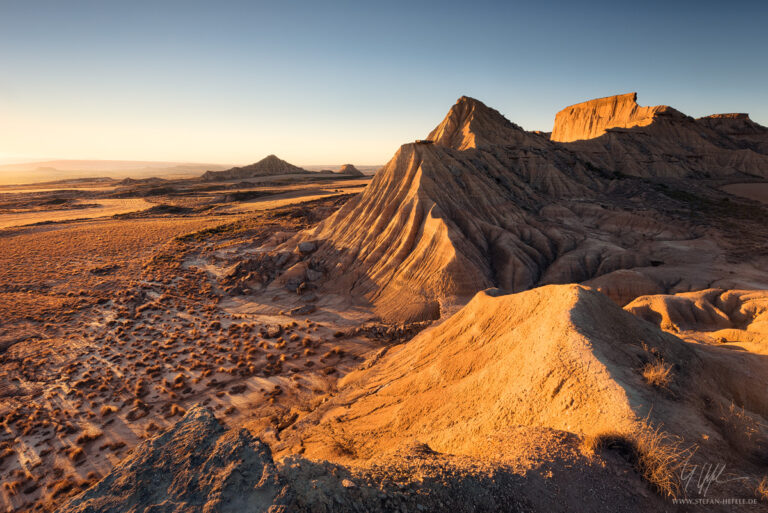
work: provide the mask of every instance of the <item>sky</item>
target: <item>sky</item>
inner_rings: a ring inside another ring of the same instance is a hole
[[[636,91],[641,105],[667,104],[695,117],[720,112],[749,112],[754,120],[768,126],[768,1],[561,2],[466,1],[234,1],[0,0],[0,163],[31,159],[111,159],[246,164],[273,153],[297,165],[344,163],[368,165],[385,163],[402,143],[426,136],[461,95],[476,97],[526,129],[550,131],[556,111],[586,99]]]

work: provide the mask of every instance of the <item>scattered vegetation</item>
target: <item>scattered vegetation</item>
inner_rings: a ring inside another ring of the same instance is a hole
[[[642,375],[646,383],[656,388],[663,389],[668,389],[671,382],[672,374],[672,365],[656,359],[656,361],[645,364],[642,369]]]
[[[652,486],[655,491],[661,495],[673,498],[678,496],[681,487],[679,470],[683,462],[691,453],[690,449],[683,448],[680,442],[673,439],[659,427],[653,428],[646,419],[641,422],[631,431],[606,431],[593,435],[588,436],[583,439],[582,445],[586,452],[592,453],[607,449],[614,450],[632,464],[635,469],[642,478]]]

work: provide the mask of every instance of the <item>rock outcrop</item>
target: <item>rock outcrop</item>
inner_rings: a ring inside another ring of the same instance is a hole
[[[674,115],[682,115],[676,111],[666,106],[642,107],[637,104],[637,92],[591,100],[567,107],[556,114],[554,127],[551,136],[551,140],[559,142],[570,142],[578,140],[595,138],[605,134],[607,130],[617,128],[629,128],[637,126],[646,126],[652,123],[658,114],[663,113]]]
[[[306,174],[311,172],[286,162],[274,155],[270,155],[253,164],[242,167],[235,167],[231,169],[222,171],[208,171],[202,175],[202,179],[206,181],[218,181],[244,179],[265,176],[273,176],[299,174]]]
[[[720,178],[734,176],[768,177],[768,129],[752,122],[743,114],[716,115],[695,120],[668,106],[642,107],[636,103],[636,92],[579,103],[557,113],[551,139],[561,143],[597,168],[632,176],[673,178],[702,177]]]
[[[115,513],[151,511],[156,512],[257,512],[266,511],[280,491],[278,474],[268,447],[244,430],[228,431],[215,418],[210,410],[199,406],[189,410],[181,421],[167,432],[137,447],[133,453],[114,468],[111,473],[85,492],[59,509],[59,513],[84,513],[88,512]]]
[[[328,291],[361,297],[373,304],[382,319],[403,322],[435,319],[450,306],[463,304],[479,290],[494,286],[513,293],[544,284],[582,282],[612,274],[595,285],[611,294],[622,306],[639,295],[696,289],[699,282],[711,283],[722,277],[689,269],[690,251],[672,241],[700,238],[686,223],[671,222],[666,214],[655,212],[656,205],[676,206],[681,201],[699,201],[688,183],[680,183],[681,194],[655,185],[648,179],[660,176],[681,180],[696,176],[735,176],[768,172],[768,156],[755,151],[762,129],[755,125],[747,138],[706,126],[670,108],[640,108],[631,94],[584,104],[594,106],[596,119],[606,116],[614,121],[600,124],[608,131],[595,138],[568,143],[554,142],[541,133],[527,132],[481,102],[467,97],[460,98],[425,141],[403,145],[358,197],[349,201],[334,215],[276,248],[279,253],[292,253],[275,284],[295,290],[307,281]],[[318,245],[309,259],[295,248],[308,240]],[[620,121],[631,128],[606,128]],[[663,262],[652,256],[660,251],[666,254]],[[632,269],[636,274],[610,273]],[[702,151],[692,156],[691,148]],[[648,273],[646,268],[662,266]]]
[[[458,150],[463,150],[518,143],[524,142],[528,146],[537,138],[508,120],[497,111],[472,98],[462,96],[450,110],[442,122],[428,135],[427,139],[437,144],[445,146]]]

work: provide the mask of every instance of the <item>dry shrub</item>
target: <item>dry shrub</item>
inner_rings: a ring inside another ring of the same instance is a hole
[[[103,432],[98,428],[91,425],[86,428],[76,439],[76,443],[80,444],[84,444],[95,440],[103,436]]]
[[[646,418],[633,429],[628,431],[607,431],[585,437],[581,446],[588,452],[598,452],[605,449],[610,449],[616,451],[625,459],[630,462],[641,477],[660,495],[673,498],[677,496],[681,488],[679,468],[691,454],[691,449],[683,448],[680,442],[673,439],[659,427],[653,428]]]
[[[16,480],[14,481],[9,481],[4,483],[3,486],[9,496],[13,496],[17,494],[22,485],[21,481]]]
[[[69,492],[73,487],[75,483],[71,480],[66,478],[54,482],[51,486],[53,498],[63,494]]]
[[[755,494],[758,499],[768,502],[768,476],[763,476],[763,477],[758,484],[755,490]]]
[[[114,413],[118,411],[117,407],[113,405],[105,405],[101,407],[100,412],[101,416],[104,417]]]
[[[744,456],[752,456],[762,461],[768,451],[768,441],[762,433],[760,423],[747,413],[745,409],[731,402],[728,407],[720,406],[720,414],[714,419],[726,441],[737,451]]]
[[[672,365],[666,363],[661,360],[656,360],[656,361],[645,364],[642,369],[642,376],[649,385],[661,389],[667,389],[671,383],[672,379]]]
[[[82,448],[77,446],[72,446],[67,451],[67,456],[73,461],[78,461],[85,458],[85,453]]]

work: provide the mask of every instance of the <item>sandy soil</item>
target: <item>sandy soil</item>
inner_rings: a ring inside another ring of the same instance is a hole
[[[125,199],[104,199],[88,200],[83,203],[99,204],[99,207],[76,209],[52,210],[37,212],[30,212],[10,214],[0,214],[0,229],[18,226],[23,226],[43,222],[56,222],[104,217],[139,211],[149,208],[154,205],[141,198],[127,198]]]
[[[359,192],[360,189],[356,187],[322,189],[314,188],[297,191],[292,191],[244,202],[233,204],[224,211],[228,212],[239,213],[249,212],[279,208],[302,202],[316,200],[327,197],[340,196],[346,194]]]
[[[0,297],[19,311],[11,329],[24,343],[9,338],[0,355],[0,475],[7,486],[0,488],[0,511],[21,511],[44,504],[49,508],[101,478],[139,442],[172,425],[193,404],[204,403],[232,426],[259,412],[265,439],[277,439],[294,419],[294,408],[307,408],[333,390],[339,377],[359,365],[366,354],[382,345],[366,333],[347,332],[367,315],[361,308],[354,319],[329,314],[333,301],[320,302],[317,312],[291,313],[297,301],[295,293],[223,296],[219,281],[233,259],[242,258],[245,251],[277,230],[294,231],[304,226],[302,219],[282,218],[279,212],[223,217],[153,218],[97,220],[7,230],[3,238],[9,253],[0,278]],[[283,198],[288,203],[305,201],[307,196]],[[45,312],[36,313],[47,300]],[[21,308],[24,299],[30,308]]]
[[[768,204],[768,183],[741,183],[737,184],[731,184],[721,188],[726,192],[739,196],[751,199]]]

